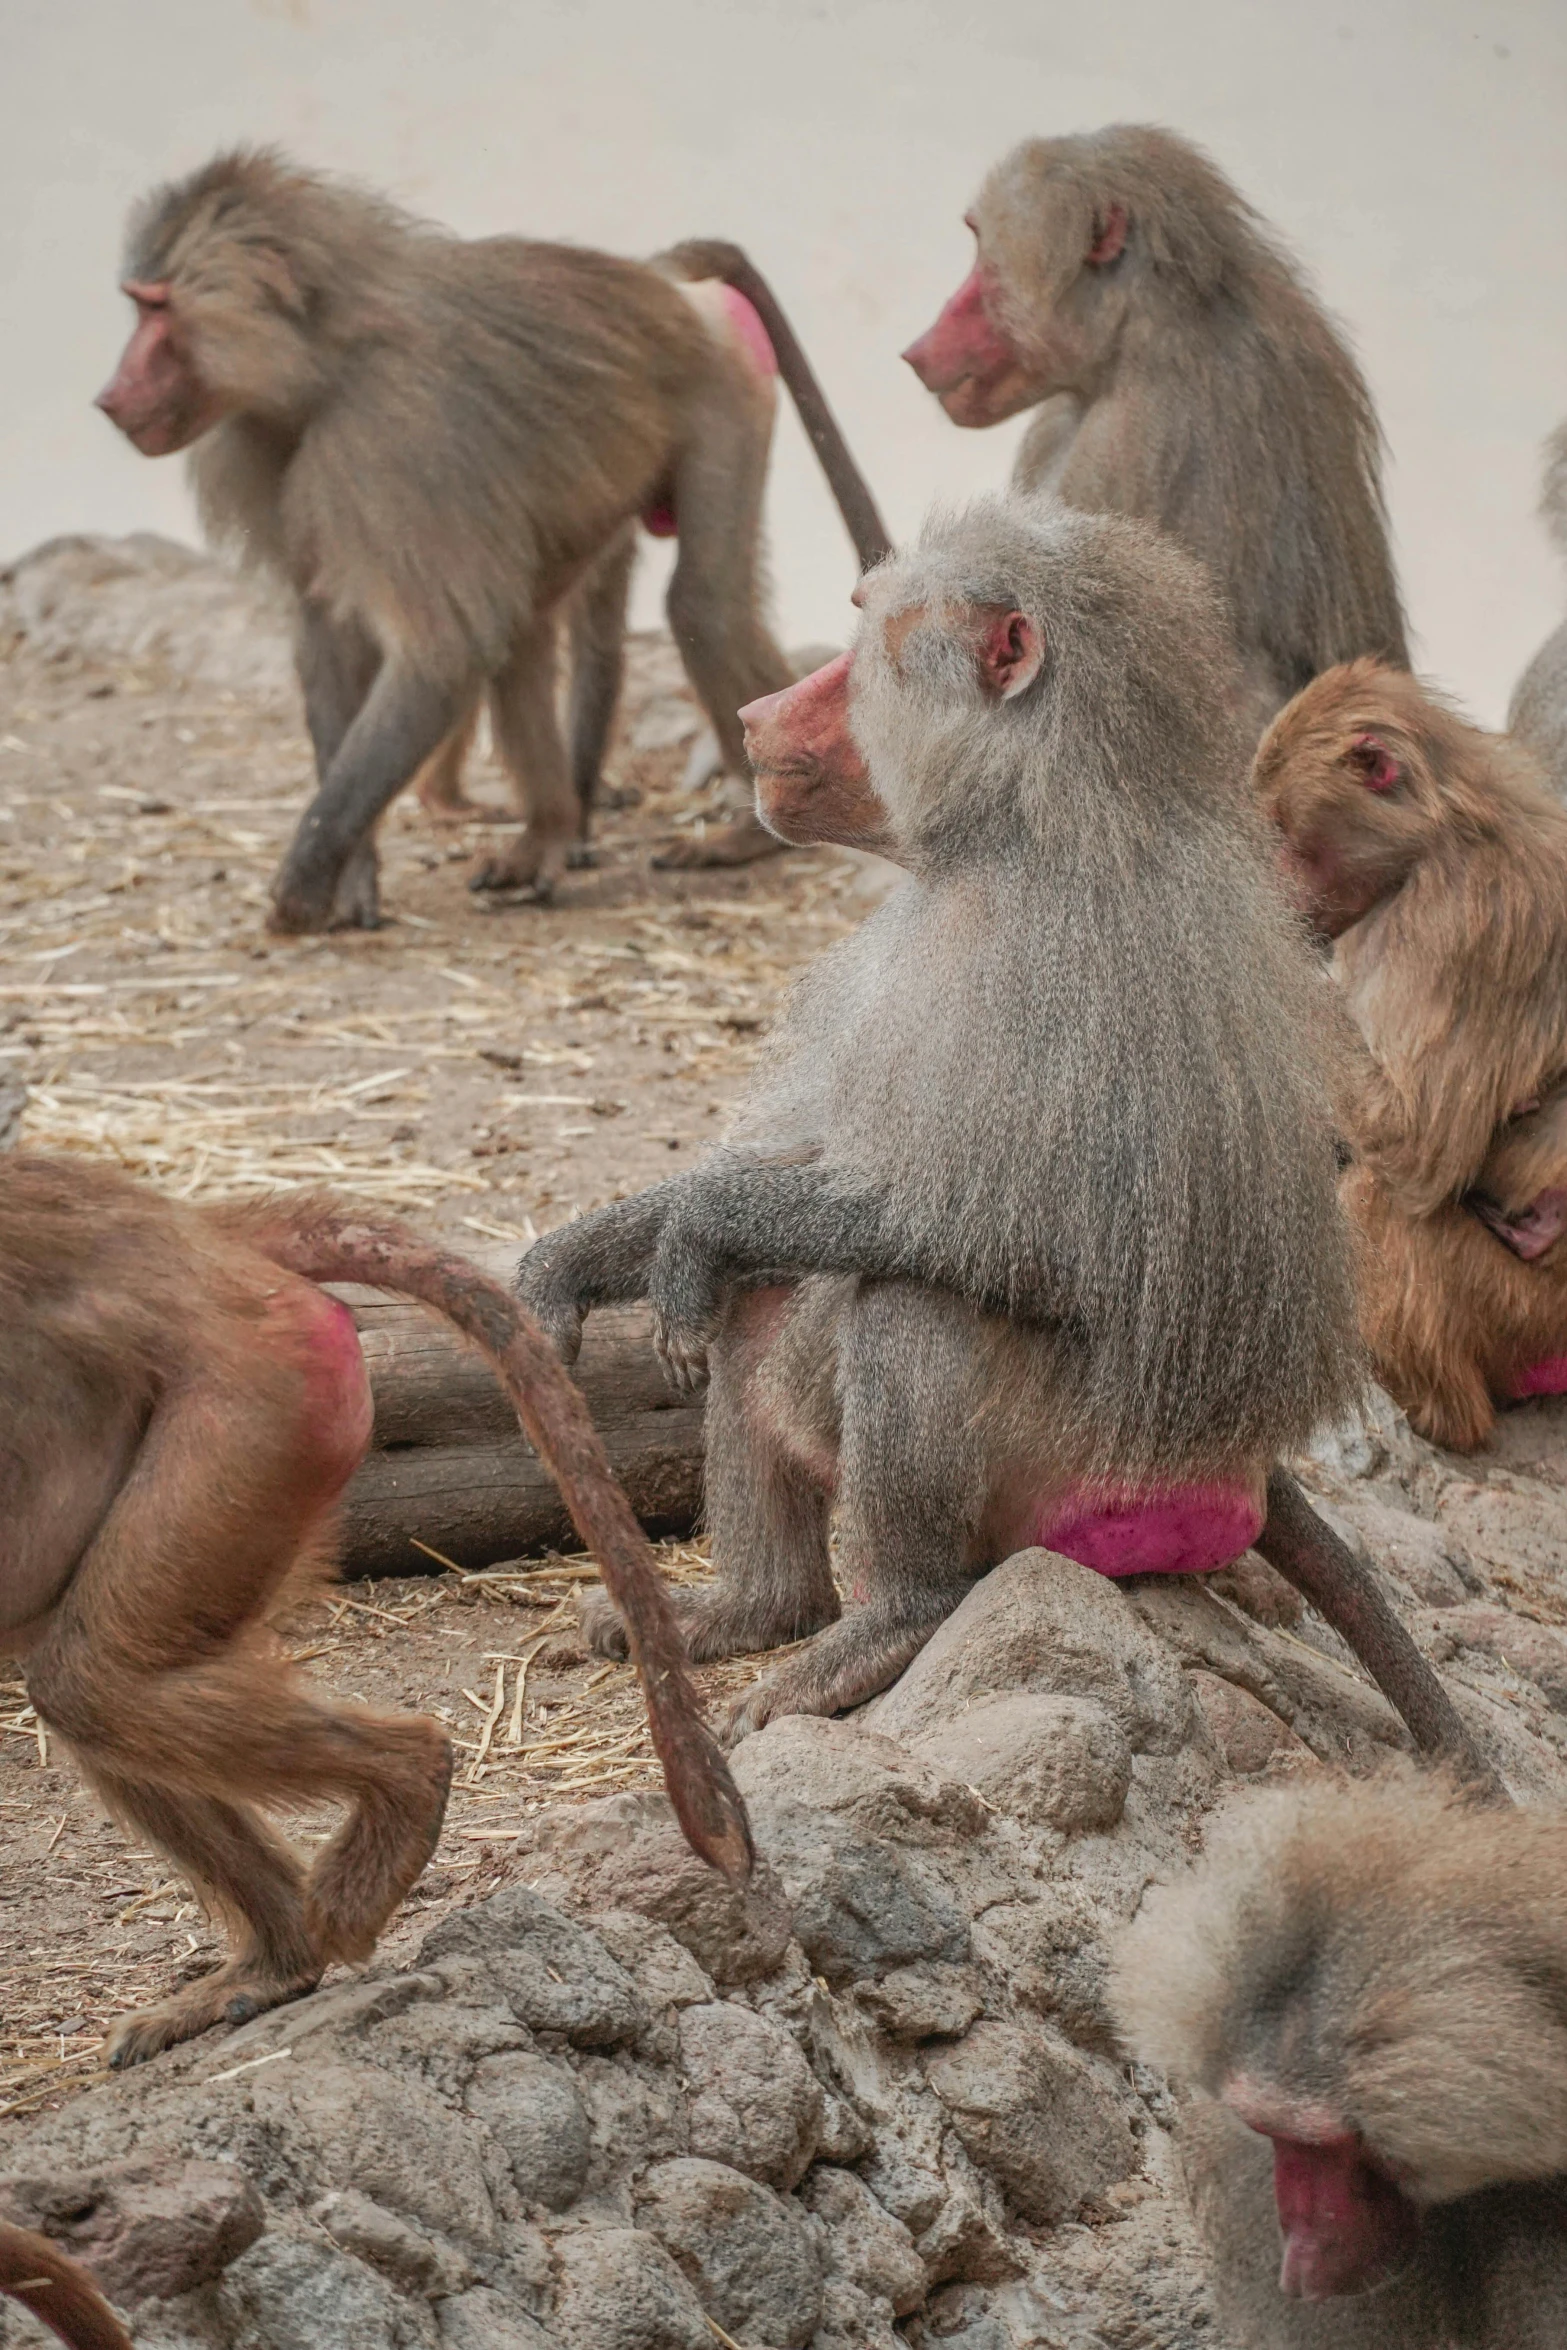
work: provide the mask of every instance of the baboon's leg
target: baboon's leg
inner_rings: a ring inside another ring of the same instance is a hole
[[[762,515],[772,414],[772,401],[726,381],[676,464],[674,483],[679,550],[667,600],[669,622],[684,663],[715,729],[727,773],[749,792],[750,772],[737,712],[745,703],[793,683],[793,670],[765,622],[762,559]],[[700,840],[681,840],[661,849],[654,863],[674,868],[737,864],[780,852],[785,845],[767,831],[750,807]]]
[[[606,550],[573,596],[567,616],[570,662],[569,727],[571,775],[577,806],[578,837],[567,863],[578,868],[595,862],[589,846],[593,808],[599,799],[602,765],[621,693],[628,596],[636,552],[635,526],[627,528]]]
[[[821,1431],[819,1461],[803,1459],[798,1418],[802,1399],[809,1417],[824,1417],[798,1394],[797,1347],[786,1342],[783,1327],[795,1312],[798,1293],[778,1287],[737,1296],[713,1346],[706,1432],[706,1514],[717,1581],[706,1593],[672,1593],[675,1612],[694,1661],[774,1647],[831,1623],[840,1608],[828,1559],[831,1430]],[[607,1601],[597,1594],[581,1610],[589,1638],[605,1654],[626,1654],[624,1630]],[[830,1383],[832,1346],[829,1335],[813,1352]]]
[[[463,770],[473,748],[483,697],[476,697],[463,719],[436,752],[420,768],[413,786],[423,811],[436,823],[455,822],[490,813],[482,804],[468,799],[463,789]]]
[[[985,1463],[971,1408],[979,1317],[954,1297],[902,1283],[863,1284],[842,1317],[839,1362],[842,1432],[837,1499],[841,1559],[850,1579],[851,1605],[834,1623],[737,1701],[725,1733],[734,1740],[784,1712],[830,1714],[861,1703],[891,1684],[971,1587],[975,1541],[985,1500]]]
[[[567,862],[568,851],[577,834],[577,805],[556,709],[557,622],[552,612],[519,641],[504,671],[491,682],[491,713],[497,748],[519,805],[528,815],[527,829],[512,846],[487,857],[468,885],[475,890],[530,889],[538,901],[547,902]]]

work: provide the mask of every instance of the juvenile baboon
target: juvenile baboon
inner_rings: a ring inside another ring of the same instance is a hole
[[[703,1725],[661,1579],[575,1388],[518,1302],[473,1268],[394,1224],[365,1221],[321,1197],[200,1210],[155,1197],[111,1170],[24,1154],[7,1160],[0,1192],[0,1508],[7,1536],[0,1576],[0,1654],[17,1656],[37,1715],[69,1741],[92,1785],[133,1831],[160,1846],[236,1929],[235,1955],[216,1972],[119,2026],[109,2061],[128,2064],[223,2020],[238,2021],[311,1988],[331,1960],[362,1961],[435,1848],[445,1807],[452,1748],[439,1722],[339,1705],[303,1689],[267,1637],[267,1619],[330,1555],[335,1505],[370,1442],[371,1398],[351,1316],[313,1283],[351,1279],[431,1304],[485,1351],[626,1613],[669,1790],[692,1846],[736,1879],[750,1867],[745,1809]],[[350,1817],[307,1874],[250,1807],[326,1799],[347,1803]]]
[[[86,2271],[47,2236],[0,2221],[0,2292],[16,2298],[73,2350],[133,2350],[132,2340]]]
[[[1514,690],[1508,713],[1509,730],[1536,754],[1558,796],[1567,798],[1567,624],[1565,620],[1539,649]],[[1546,442],[1544,474],[1539,512],[1555,545],[1567,557],[1567,426],[1564,422]]]
[[[1182,2151],[1196,2216],[1212,2257],[1220,2323],[1250,2350],[1558,2350],[1567,2332],[1567,1843],[1560,1818],[1465,1803],[1448,1786],[1403,1774],[1373,1785],[1300,1784],[1248,1797],[1215,1835],[1207,1859],[1181,1884],[1150,1892],[1118,1955],[1112,1992],[1130,2050],[1199,2092],[1182,2116]]]
[[[1387,537],[1377,424],[1369,392],[1344,341],[1290,258],[1211,160],[1162,128],[1120,125],[1076,137],[1024,141],[991,172],[966,219],[977,240],[976,267],[931,328],[902,354],[957,424],[980,428],[1037,407],[1013,472],[1018,488],[1049,488],[1070,506],[1139,516],[1169,533],[1205,563],[1227,598],[1242,656],[1248,720],[1254,734],[1278,705],[1324,667],[1362,653],[1407,662],[1403,616]]]
[[[854,653],[746,714],[763,816],[791,838],[845,839],[898,856],[909,880],[802,979],[737,1128],[706,1167],[545,1237],[520,1268],[521,1291],[568,1353],[591,1304],[648,1289],[660,1314],[666,1358],[685,1376],[709,1353],[708,1508],[719,1584],[676,1605],[696,1656],[819,1636],[740,1704],[730,1728],[858,1703],[892,1679],[988,1565],[1038,1540],[1122,1573],[1226,1564],[1260,1533],[1269,1466],[1358,1390],[1350,1279],[1313,1006],[1321,984],[1270,875],[1264,837],[1245,801],[1229,632],[1200,567],[1142,525],[1046,505],[984,501],[861,583],[865,617]],[[828,1560],[829,1496],[857,1606],[841,1620]],[[602,1607],[589,1628],[612,1653],[618,1629]]]
[[[1567,1385],[1567,1248],[1557,1246],[1567,1203],[1567,1116],[1558,1097],[1567,1069],[1567,814],[1518,745],[1475,728],[1412,676],[1365,661],[1323,674],[1278,716],[1258,749],[1254,775],[1261,806],[1282,831],[1288,872],[1307,916],[1334,942],[1334,968],[1363,1046],[1348,1064],[1339,1120],[1353,1159],[1341,1189],[1366,1243],[1360,1253],[1360,1323],[1379,1376],[1425,1436],[1470,1451],[1490,1434],[1498,1400]]]
[[[733,247],[691,248],[708,272],[746,278],[743,290],[684,282],[698,271],[674,254],[664,268],[512,237],[463,241],[409,218],[372,193],[296,168],[274,152],[231,153],[152,195],[132,215],[123,281],[139,320],[101,407],[147,455],[187,449],[205,526],[281,576],[297,598],[299,668],[320,782],[274,884],[273,927],[299,932],[378,921],[375,820],[486,692],[498,748],[529,820],[524,836],[475,875],[475,885],[550,892],[574,845],[580,846],[619,686],[627,586],[639,514],[672,513],[680,549],[667,600],[671,629],[736,776],[746,772],[736,707],[790,679],[762,613],[761,513],[774,383],[740,317],[760,302],[795,371],[790,386],[856,522],[874,510],[776,305]],[[572,631],[574,709],[569,757],[554,709],[556,642],[563,616]]]

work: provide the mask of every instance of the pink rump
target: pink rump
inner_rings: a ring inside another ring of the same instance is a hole
[[[1265,1510],[1257,1492],[1244,1485],[1192,1485],[1145,1492],[1073,1494],[1057,1505],[1035,1530],[1035,1541],[1108,1577],[1211,1572],[1232,1563],[1252,1545],[1265,1523]]]
[[[770,377],[777,375],[778,367],[774,347],[760,316],[750,301],[734,287],[724,284],[721,288],[721,298],[732,329],[759,374]]]
[[[1553,1395],[1567,1393],[1567,1354],[1544,1359],[1519,1375],[1511,1391],[1514,1398],[1519,1400],[1536,1395]]]

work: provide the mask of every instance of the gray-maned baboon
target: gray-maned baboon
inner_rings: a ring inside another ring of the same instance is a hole
[[[820,1635],[737,1708],[732,1731],[788,1710],[835,1711],[885,1687],[989,1564],[1040,1540],[1118,1572],[1227,1563],[1260,1533],[1269,1466],[1357,1392],[1360,1376],[1309,951],[1284,906],[1244,784],[1245,747],[1234,717],[1236,661],[1220,604],[1197,564],[1143,525],[1035,502],[984,501],[868,576],[855,652],[746,714],[762,814],[787,837],[847,841],[898,857],[910,879],[801,980],[737,1127],[706,1167],[548,1235],[522,1263],[521,1292],[568,1354],[591,1304],[650,1291],[667,1361],[686,1375],[709,1350],[708,1503],[718,1587],[675,1603],[697,1657]],[[841,1620],[828,1560],[829,1496],[857,1606]],[[1312,1550],[1281,1482],[1268,1498],[1293,1561]],[[1437,1744],[1464,1745],[1451,1711],[1426,1674]],[[613,1651],[618,1629],[598,1608],[592,1636]]]
[[[193,447],[192,472],[207,529],[280,574],[297,596],[299,667],[320,781],[273,887],[273,927],[294,932],[378,921],[375,819],[487,691],[499,750],[530,819],[517,848],[485,865],[474,884],[548,892],[582,836],[619,685],[627,585],[639,514],[672,515],[680,546],[667,604],[675,640],[737,776],[746,772],[736,707],[790,678],[763,616],[759,537],[774,384],[760,353],[771,343],[852,522],[875,513],[776,303],[734,247],[687,247],[657,267],[578,248],[505,238],[463,241],[409,218],[378,197],[262,152],[227,154],[142,202],[131,219],[124,279],[139,320],[101,407],[147,455]],[[574,713],[569,757],[554,710],[556,640],[563,617],[572,632]]]
[[[1567,623],[1565,619],[1538,651],[1516,685],[1508,710],[1508,728],[1538,756],[1557,794],[1567,800]],[[1539,511],[1554,544],[1567,557],[1567,426],[1565,422],[1548,438]]]
[[[1364,659],[1321,674],[1275,718],[1257,751],[1253,785],[1279,831],[1286,870],[1305,914],[1334,944],[1334,970],[1354,1026],[1343,1065],[1338,1121],[1352,1160],[1340,1189],[1365,1243],[1359,1253],[1360,1324],[1377,1373],[1424,1436],[1465,1452],[1486,1441],[1500,1400],[1567,1388],[1567,1120],[1558,1094],[1567,1071],[1567,810],[1546,788],[1535,760],[1513,740],[1478,729],[1413,676]]]
[[[130,2063],[223,2020],[239,2021],[312,1987],[330,1961],[362,1961],[436,1847],[452,1768],[451,1743],[438,1721],[344,1705],[300,1684],[267,1634],[268,1617],[330,1560],[336,1504],[370,1441],[371,1397],[351,1315],[315,1283],[354,1280],[423,1300],[482,1348],[624,1605],[670,1795],[692,1847],[738,1881],[752,1860],[744,1807],[703,1723],[661,1577],[574,1386],[519,1303],[473,1267],[406,1231],[317,1196],[201,1210],[154,1196],[108,1167],[18,1154],[0,1183],[0,1522],[0,1655],[17,1656],[37,1715],[68,1741],[94,1788],[135,1833],[160,1847],[234,1927],[235,1952],[223,1967],[117,2027],[109,2062]],[[252,1806],[341,1801],[350,1817],[306,1874]]]
[[[1567,2337],[1567,1827],[1560,1818],[1467,1804],[1447,1786],[1403,1774],[1370,1784],[1302,1784],[1249,1796],[1214,1832],[1209,1855],[1183,1883],[1150,1893],[1119,1951],[1112,1992],[1130,2050],[1200,2093],[1182,2114],[1182,2153],[1196,2215],[1212,2257],[1220,2323],[1247,2350],[1558,2350]]]
[[[1218,168],[1188,142],[1161,128],[1117,125],[1089,135],[1023,142],[990,173],[967,219],[978,243],[975,269],[929,330],[903,354],[955,423],[980,428],[1037,407],[1014,470],[1017,487],[1052,490],[1070,506],[1136,515],[1163,529],[1204,561],[1227,598],[1240,646],[1251,732],[1319,669],[1363,653],[1406,663],[1405,627],[1388,541],[1381,486],[1379,433],[1369,392],[1342,338],[1290,259]]]

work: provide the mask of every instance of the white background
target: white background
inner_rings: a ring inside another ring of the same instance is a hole
[[[513,230],[643,253],[684,234],[726,233],[749,246],[790,307],[896,534],[909,530],[930,498],[1000,483],[1018,427],[966,434],[949,425],[896,357],[969,267],[961,212],[988,163],[1020,136],[1156,119],[1201,141],[1301,255],[1362,356],[1387,430],[1396,543],[1421,663],[1496,723],[1514,675],[1562,611],[1563,583],[1533,515],[1540,437],[1567,409],[1567,16],[1562,0],[1375,0],[1374,6],[1266,0],[680,0],[0,0],[0,278],[7,299],[0,371],[0,555],[72,529],[194,531],[178,462],[141,460],[90,407],[129,321],[114,287],[121,221],[130,198],[228,142],[277,139],[309,162],[362,175],[466,234]],[[779,618],[787,641],[845,635],[852,559],[792,418],[781,433],[770,511]],[[661,556],[647,555],[639,617],[654,616]]]

